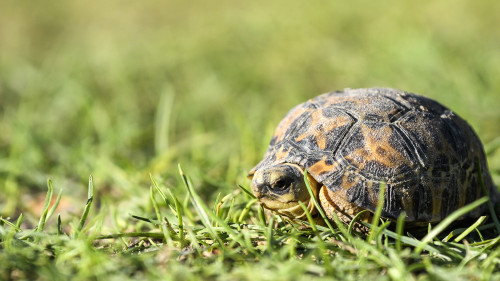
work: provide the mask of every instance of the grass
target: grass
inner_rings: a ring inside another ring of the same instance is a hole
[[[447,279],[452,273],[465,278],[488,280],[495,278],[500,264],[499,237],[492,237],[495,227],[492,223],[479,230],[478,224],[473,224],[471,229],[456,229],[448,234],[445,230],[453,220],[488,200],[483,198],[460,209],[435,227],[422,239],[388,230],[389,222],[383,222],[381,227],[367,225],[373,229],[367,236],[347,232],[344,226],[338,224],[335,230],[315,224],[314,219],[309,221],[309,227],[272,214],[269,220],[257,220],[259,208],[246,208],[250,196],[237,190],[215,202],[215,208],[211,208],[202,200],[193,187],[188,176],[179,169],[181,177],[189,194],[189,203],[181,205],[179,199],[164,186],[160,186],[152,177],[151,202],[157,216],[150,218],[132,215],[137,230],[101,235],[105,218],[102,214],[87,223],[87,214],[93,198],[93,183],[90,177],[88,190],[89,198],[79,221],[75,220],[68,233],[63,233],[60,218],[54,231],[43,231],[43,225],[51,219],[49,205],[45,204],[39,225],[32,229],[22,229],[23,217],[13,223],[1,218],[2,253],[2,279],[37,279],[62,280],[66,279],[153,278],[190,280],[202,278],[227,279],[268,279],[272,280],[318,278],[354,279],[372,276],[383,279],[407,280],[425,278]],[[49,180],[45,202],[51,202],[53,187]],[[458,241],[449,242],[457,236],[462,238]],[[473,230],[483,235],[470,235]],[[52,208],[57,207],[57,200]],[[468,238],[463,240],[463,233]]]
[[[416,3],[392,1],[381,3],[359,0],[347,5],[337,0],[315,5],[285,1],[265,2],[222,1],[215,3],[168,1],[154,1],[139,4],[108,1],[82,4],[64,1],[27,3],[16,1],[3,3],[0,24],[0,280],[116,280],[141,279],[278,280],[329,279],[356,280],[367,278],[386,280],[463,279],[500,280],[500,250],[497,223],[483,217],[464,225],[453,224],[454,219],[473,206],[468,206],[419,234],[403,229],[403,222],[371,221],[372,232],[361,236],[351,227],[332,222],[330,226],[316,225],[313,219],[299,223],[265,213],[248,191],[247,173],[261,158],[277,123],[291,107],[322,92],[346,88],[381,86],[398,88],[430,96],[454,110],[472,125],[486,146],[490,171],[497,186],[500,182],[500,99],[497,1],[471,3],[467,1]]]

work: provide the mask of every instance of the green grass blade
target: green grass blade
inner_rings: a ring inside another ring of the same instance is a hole
[[[498,137],[496,138],[490,142],[484,145],[485,154],[487,155],[491,155],[492,154],[499,148],[500,148],[500,137]]]
[[[131,217],[138,220],[150,223],[154,225],[160,225],[161,223],[162,222],[157,219],[152,219],[139,216],[131,214]],[[158,215],[156,212],[156,210],[155,209],[155,214]]]
[[[382,243],[381,239],[382,240],[383,235],[381,235],[385,229],[389,226],[391,222],[390,221],[386,221],[377,229],[375,234],[373,237],[374,240],[377,241],[376,245],[380,248],[384,247],[383,246]]]
[[[46,221],[50,218],[57,208],[58,207],[62,197],[62,189],[60,189],[58,193],[58,195],[56,201],[50,209],[47,215],[46,220]]]
[[[221,192],[218,192],[218,193],[213,205],[212,211],[216,216],[220,216],[220,208],[218,208],[221,204],[221,200],[223,200],[219,197],[221,197]]]
[[[182,215],[180,205],[177,199],[173,195],[169,189],[166,190],[174,200],[175,208],[175,213],[178,220],[179,230],[179,239],[183,242],[184,235],[183,228]],[[161,189],[152,175],[150,173],[150,178],[156,191],[158,192],[165,203],[171,210],[174,210],[167,198],[165,194]],[[166,229],[162,227],[162,231],[167,235],[165,237],[166,241],[171,241],[172,237],[170,234],[175,232],[172,227],[169,221],[165,218],[164,218]],[[161,217],[158,205],[154,199],[154,195],[152,195],[151,199],[154,205],[156,213],[158,218],[157,218],[161,225]]]
[[[212,237],[212,240],[215,240],[220,246],[220,250],[224,251],[237,243],[241,245],[245,245],[246,243],[242,234],[239,233],[240,225],[238,224],[234,224],[233,227],[229,226],[221,217],[219,217],[212,212],[210,212],[208,207],[198,195],[193,187],[191,182],[187,176],[183,172],[179,164],[179,171],[181,176],[188,191],[192,203],[199,215],[202,223],[205,227],[205,231]],[[230,237],[228,241],[226,237],[222,237],[217,234],[220,232],[224,232]],[[213,227],[210,222],[210,218],[211,219],[216,222],[220,227]],[[235,225],[238,229],[238,233],[234,228]],[[224,241],[228,242],[227,247]]]
[[[220,214],[220,209],[217,207],[220,207],[220,200],[222,200],[221,197],[221,192],[218,192],[217,196],[213,204],[213,206],[211,212],[212,213],[217,217],[221,217]],[[212,219],[211,224],[217,227],[219,226],[218,223],[217,224],[213,218]]]
[[[191,184],[189,180],[182,170],[182,169],[179,163],[178,167],[180,175],[189,194],[193,205],[198,213],[202,222],[205,226],[213,239],[217,241],[223,250],[224,244],[218,235],[214,231],[207,213],[208,208],[206,207],[201,199],[195,191]]]
[[[259,221],[260,221],[262,225],[267,225],[265,212],[264,208],[262,204],[259,204],[258,213]]]
[[[186,191],[185,196],[182,202],[182,210],[183,210],[187,220],[193,224],[196,223],[196,219],[195,216],[189,207],[189,202],[191,202],[191,197],[188,191],[187,193]]]
[[[80,220],[76,230],[77,236],[83,228],[87,219],[93,200],[93,189],[94,189],[92,176],[89,177],[88,192],[88,197],[87,202],[85,206]]]
[[[476,228],[474,229],[480,238],[481,241],[485,241],[484,240],[483,236],[480,230],[478,229],[480,228]]]
[[[420,245],[420,241],[415,238],[412,235],[411,237],[405,236],[401,236],[400,239],[402,243],[412,246],[416,247]],[[398,239],[398,234],[394,232],[387,229],[385,229],[381,232],[385,235],[394,239]],[[423,249],[431,253],[440,254],[439,250],[438,250],[434,247],[429,245],[425,245]],[[368,223],[362,222],[362,224],[366,226],[371,228],[375,228],[374,226]],[[377,230],[380,227],[376,227]]]
[[[256,199],[255,195],[251,192],[245,188],[241,185],[237,185],[242,191],[253,199]]]
[[[481,188],[485,196],[489,196],[488,197],[487,205],[498,233],[499,235],[500,233],[500,223],[496,214],[493,204],[489,195],[488,191],[485,186],[484,181],[482,174],[482,168],[479,159],[478,159],[476,163],[477,167],[477,171],[480,183]]]
[[[171,189],[167,189],[167,191],[169,194],[174,203],[175,206],[178,223],[179,238],[181,242],[184,241],[184,237],[185,235],[184,231],[183,214],[180,202],[179,201],[173,194],[170,190]]]
[[[402,241],[401,240],[403,232],[406,213],[404,212],[402,212],[398,217],[396,225],[396,231],[397,237],[395,240],[396,251],[397,250],[399,253],[402,249],[402,244],[401,246]]]
[[[234,206],[235,202],[235,198],[233,197],[231,200],[231,202],[225,218],[224,220],[226,224],[227,223],[228,223],[231,218],[231,216]]]
[[[246,215],[247,215],[251,208],[257,201],[258,200],[255,199],[251,200],[246,204],[239,217],[237,221],[237,222],[242,223]]]
[[[420,254],[424,247],[432,241],[435,237],[449,226],[453,222],[462,216],[483,204],[488,201],[488,197],[483,197],[455,211],[447,217],[437,225],[421,240],[419,244],[415,249],[415,253]]]
[[[161,95],[160,100],[158,104],[156,112],[155,125],[155,150],[158,155],[167,151],[169,145],[168,140],[170,121],[174,97],[174,90],[169,84],[164,90]]]
[[[61,235],[63,234],[62,225],[61,218],[60,214],[58,214],[57,219],[57,235]]]
[[[40,218],[37,228],[38,233],[39,232],[42,232],[44,228],[46,221],[47,215],[49,208],[50,203],[52,199],[53,189],[52,181],[49,179],[47,182],[48,190],[46,196],[44,205],[41,217]]]
[[[362,215],[370,211],[367,210],[359,211],[349,224],[347,231],[350,235],[351,234],[353,233],[353,229],[356,222]]]
[[[481,216],[478,220],[464,231],[464,232],[454,239],[454,242],[458,242],[457,243],[467,236],[468,234],[477,229],[477,227],[483,223],[487,217],[485,216]]]
[[[24,217],[23,213],[21,213],[18,218],[16,222],[16,227],[19,228],[20,228],[23,221]]]
[[[317,232],[316,223],[315,223],[313,218],[311,214],[307,208],[303,203],[303,202],[300,201],[298,202],[300,206],[304,211],[306,215],[307,219],[308,220],[313,231],[315,233]]]
[[[373,216],[372,223],[371,223],[375,228],[371,230],[367,238],[367,242],[369,242],[373,241],[375,237],[377,232],[376,227],[377,229],[378,225],[382,212],[384,204],[385,198],[385,190],[386,186],[384,182],[381,182],[379,186],[377,207]]]
[[[153,185],[160,195],[164,201],[165,202],[166,206],[169,206],[170,205],[167,199],[167,198],[161,189],[152,175],[153,174],[150,174],[150,178],[153,184]]]
[[[0,221],[5,224],[11,227],[17,232],[22,231],[20,227],[7,220],[0,217]]]
[[[268,222],[268,224],[265,233],[267,244],[266,242],[266,247],[265,251],[269,254],[267,255],[272,255],[273,251],[272,251],[274,244],[273,230],[274,222],[274,216],[271,216]]]
[[[323,219],[334,236],[338,239],[340,239],[340,238],[335,230],[331,224],[329,220],[314,194],[311,187],[307,176],[308,174],[307,170],[305,170],[304,173],[304,178],[303,178],[310,196],[313,201],[318,212]]]
[[[166,242],[167,244],[171,244],[172,242],[171,236],[168,229],[166,225],[162,225],[164,224],[162,222],[161,224],[162,216],[157,203],[154,196],[154,189],[152,185],[150,188],[150,199],[152,203],[157,219],[160,223],[159,226],[160,230],[163,234],[163,238]]]
[[[125,233],[121,233],[97,236],[95,239],[97,240],[110,239],[122,238],[141,237],[147,237],[159,239],[163,239],[165,238],[163,233],[155,232],[129,232]]]

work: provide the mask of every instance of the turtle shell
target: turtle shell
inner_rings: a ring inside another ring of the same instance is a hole
[[[439,221],[455,210],[483,196],[479,178],[477,163],[481,165],[484,184],[495,202],[498,194],[489,174],[482,144],[472,128],[460,117],[434,100],[400,90],[370,88],[366,89],[347,89],[343,91],[323,94],[293,108],[279,124],[262,161],[249,172],[250,177],[260,168],[281,163],[293,163],[305,168],[314,179],[345,200],[364,209],[374,211],[377,205],[380,184],[384,183],[386,187],[382,216],[396,219],[404,210],[407,222],[432,222]],[[484,206],[475,210],[471,215],[475,216],[484,211]]]

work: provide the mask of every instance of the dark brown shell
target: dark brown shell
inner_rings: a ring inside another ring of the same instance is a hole
[[[319,182],[351,203],[373,211],[376,207],[380,183],[385,181],[386,189],[383,211],[383,216],[396,219],[402,211],[406,211],[406,220],[410,222],[434,222],[440,220],[455,210],[483,196],[479,181],[476,163],[480,163],[485,186],[495,200],[498,196],[489,174],[482,144],[470,126],[462,119],[447,108],[428,98],[393,89],[347,89],[343,91],[324,94],[294,107],[279,124],[262,161],[250,172],[250,176],[258,169],[278,163],[293,163],[302,166]],[[476,215],[484,211],[481,207],[471,215]]]

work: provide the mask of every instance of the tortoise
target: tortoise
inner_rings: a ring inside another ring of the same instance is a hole
[[[419,226],[438,222],[457,209],[483,196],[479,175],[493,203],[498,201],[498,192],[489,174],[483,146],[473,129],[459,116],[434,100],[419,95],[390,88],[367,88],[363,89],[351,89],[323,94],[294,107],[279,124],[263,158],[249,173],[252,191],[265,208],[294,219],[303,219],[307,215],[298,202],[302,201],[312,215],[318,212],[304,182],[304,171],[315,196],[329,219],[333,220],[334,213],[343,223],[349,223],[361,210],[369,210],[361,219],[368,220],[377,207],[380,188],[384,185],[382,217],[394,220],[404,212],[407,225]],[[480,216],[488,207],[484,204],[461,218]]]

